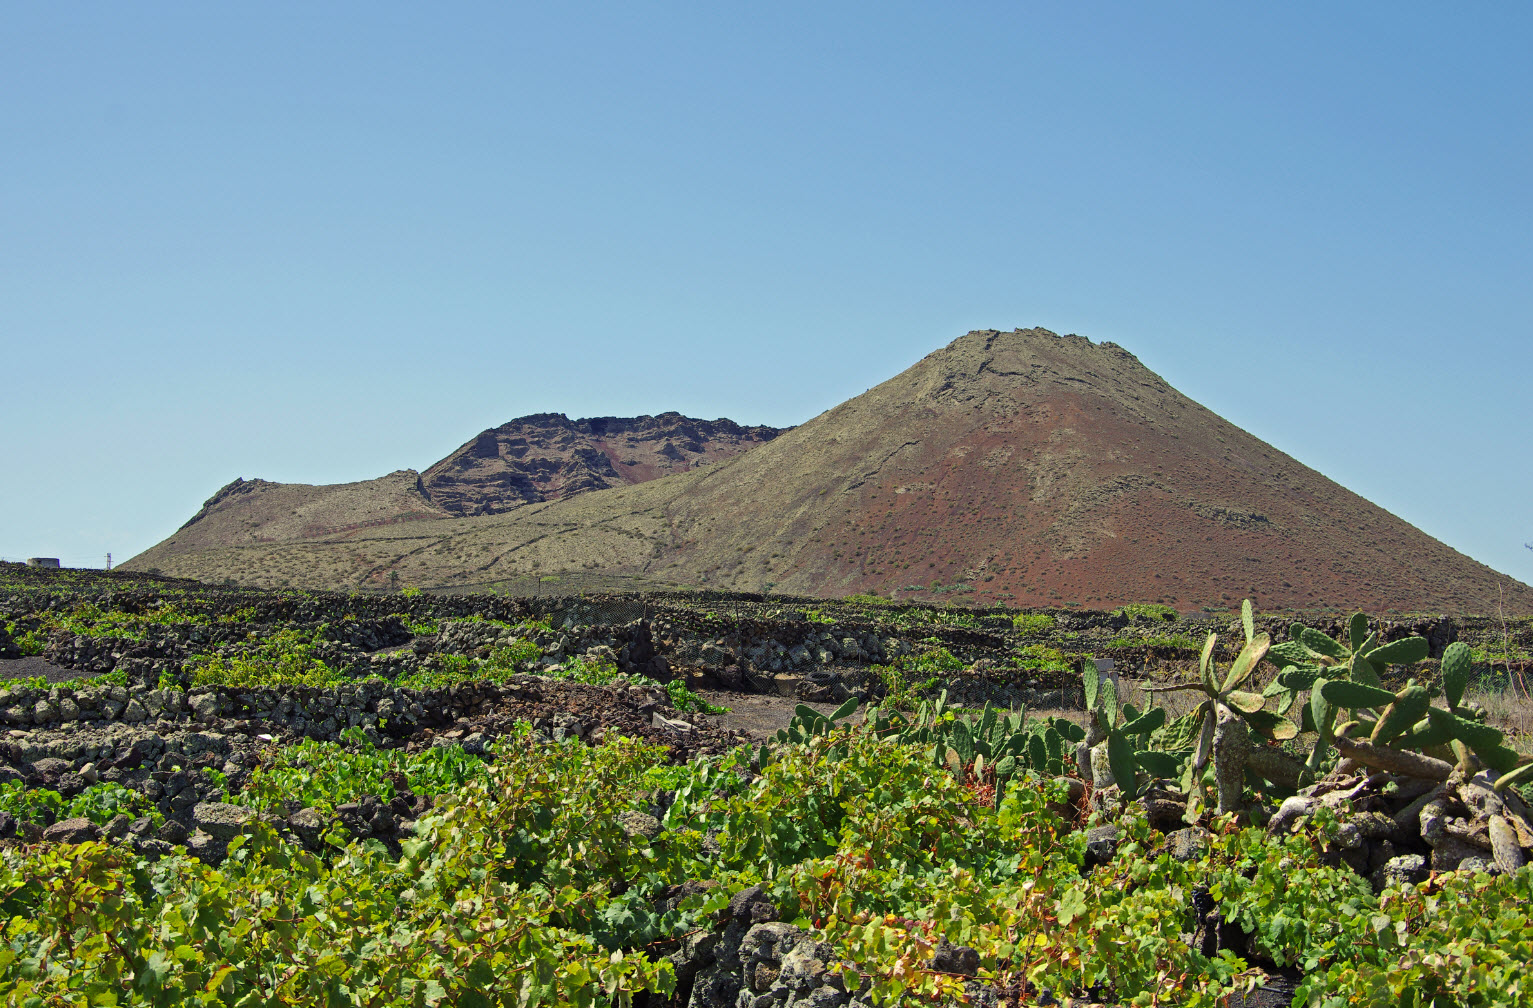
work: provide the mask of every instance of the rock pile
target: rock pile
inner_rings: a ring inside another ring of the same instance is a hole
[[[1267,826],[1273,835],[1293,830],[1323,807],[1334,811],[1341,820],[1339,857],[1359,873],[1369,877],[1378,891],[1389,883],[1425,881],[1430,872],[1468,870],[1492,873],[1514,871],[1533,857],[1533,820],[1526,805],[1513,788],[1493,789],[1495,775],[1487,771],[1472,773],[1444,764],[1441,780],[1380,772],[1336,773],[1285,800]]]
[[[689,1008],[832,1008],[851,1003],[870,1005],[866,994],[849,995],[838,973],[829,968],[838,962],[830,946],[809,937],[802,929],[777,920],[780,914],[758,885],[736,892],[726,909],[716,915],[713,928],[683,937],[668,958],[675,969],[678,985],[672,1004]],[[684,897],[712,886],[711,881],[684,884],[660,902],[663,909]]]
[[[1495,772],[1463,769],[1440,763],[1441,777],[1420,777],[1377,771],[1344,769],[1300,790],[1275,809],[1253,810],[1253,818],[1266,818],[1266,831],[1275,837],[1295,832],[1319,812],[1326,809],[1340,824],[1330,857],[1370,880],[1376,893],[1404,882],[1422,883],[1433,873],[1452,871],[1512,872],[1533,860],[1533,814],[1515,788],[1494,789]],[[1201,826],[1185,824],[1187,797],[1171,787],[1152,787],[1134,801],[1131,811],[1144,816],[1152,828],[1164,834],[1163,849],[1179,860],[1190,861],[1200,857],[1213,836]],[[1116,826],[1104,825],[1087,830],[1086,867],[1104,864],[1113,858],[1119,841]],[[1092,805],[1105,811],[1119,807],[1118,789],[1110,784],[1091,793]]]
[[[571,714],[582,727],[574,733],[585,739],[603,727],[673,745],[677,741],[660,730],[651,715],[671,705],[668,696],[659,689],[591,687],[533,675],[521,675],[498,684],[482,682],[431,689],[399,688],[377,679],[339,687],[251,687],[207,686],[187,690],[114,686],[80,688],[17,686],[0,691],[0,722],[32,740],[35,730],[62,732],[78,745],[99,744],[116,727],[136,727],[150,735],[197,726],[244,735],[334,740],[349,727],[408,741],[423,733],[446,731],[461,722],[526,718],[537,726],[558,714]],[[711,751],[732,741],[703,723],[692,725],[697,738],[681,746],[686,752]]]

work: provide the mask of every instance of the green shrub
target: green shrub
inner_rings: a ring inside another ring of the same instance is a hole
[[[120,814],[135,818],[147,815],[156,826],[163,823],[164,817],[146,796],[114,782],[101,782],[88,787],[67,804],[61,818],[86,818],[98,825],[105,825]]]
[[[47,643],[47,634],[39,629],[20,630],[14,621],[6,623],[7,633],[14,641],[23,656],[33,656],[41,654],[45,651]]]
[[[10,679],[0,680],[0,688],[13,688],[48,689],[55,685],[43,676],[31,676],[29,677],[19,677]]]
[[[440,629],[440,621],[434,617],[416,617],[406,614],[394,614],[400,618],[401,622],[412,635],[419,636],[437,634]]]
[[[157,825],[163,822],[163,817],[145,796],[114,782],[100,782],[90,786],[72,799],[65,799],[56,791],[39,788],[27,789],[20,781],[10,781],[0,785],[0,811],[8,812],[18,820],[40,824],[47,822],[50,810],[54,819],[86,818],[97,825],[104,826],[120,813],[135,818],[147,815]]]
[[[467,656],[448,654],[432,654],[418,668],[395,679],[394,685],[400,688],[415,689],[439,689],[491,677],[479,674],[480,662]]]
[[[1018,668],[1038,672],[1073,672],[1080,656],[1072,656],[1059,649],[1043,644],[1027,644],[1016,649],[1014,660]]]
[[[386,802],[396,795],[395,777],[403,777],[412,793],[436,796],[451,791],[467,781],[484,776],[486,764],[457,745],[434,747],[412,756],[399,750],[379,749],[354,728],[343,734],[343,744],[306,740],[280,750],[272,764],[255,769],[245,790],[231,798],[231,802],[264,811],[282,811],[288,802],[315,807],[328,814],[335,806],[373,795]]]
[[[1024,636],[1032,636],[1046,633],[1054,627],[1056,618],[1048,614],[1036,613],[1016,613],[1012,619],[1013,627]]]
[[[965,662],[952,654],[946,647],[937,646],[913,655],[902,656],[895,662],[896,666],[915,674],[929,674],[956,671],[965,668]]]
[[[1434,885],[1386,890],[1371,913],[1353,913],[1347,916],[1353,928],[1375,944],[1353,956],[1332,956],[1322,968],[1310,971],[1296,997],[1321,1008],[1361,1005],[1418,1008],[1465,1005],[1493,1008],[1528,1005],[1533,981],[1533,868],[1497,876],[1457,871],[1436,877]]]
[[[64,799],[55,791],[41,788],[27,789],[21,781],[12,780],[0,784],[0,810],[10,814],[19,821],[38,823],[44,822],[48,809],[56,816],[64,808]]]
[[[81,602],[63,616],[53,616],[44,621],[47,629],[63,629],[82,636],[142,641],[149,626],[168,626],[183,623],[205,622],[182,607],[170,602],[136,613],[113,609],[104,609],[96,602]]]
[[[1160,604],[1138,603],[1123,606],[1113,611],[1112,615],[1130,618],[1142,617],[1153,620],[1173,621],[1178,618],[1180,612],[1173,606]]]
[[[495,648],[486,659],[478,659],[463,655],[437,653],[430,656],[419,669],[397,679],[395,684],[401,688],[424,689],[440,688],[467,682],[482,681],[503,683],[515,676],[529,673],[534,663],[542,657],[541,649],[530,640],[518,639],[508,645]]]
[[[545,673],[556,678],[593,685],[609,685],[621,677],[615,664],[606,660],[587,660],[579,656],[549,670]]]
[[[1471,646],[1470,657],[1473,664],[1480,665],[1506,665],[1510,663],[1526,662],[1530,660],[1529,653],[1515,643],[1505,644]]]
[[[710,703],[678,681],[673,681],[662,684],[673,707],[677,710],[685,712],[698,712],[713,715],[729,713],[730,708],[715,705]],[[647,677],[634,677],[645,682],[655,682]]]
[[[898,658],[890,665],[873,665],[870,670],[882,683],[885,693],[881,703],[887,708],[906,711],[913,710],[920,699],[938,685],[942,673],[964,669],[965,663],[944,647],[936,646],[915,655],[905,655]]]
[[[331,667],[316,655],[316,644],[299,630],[288,628],[277,632],[246,653],[232,656],[214,655],[197,656],[185,663],[193,686],[218,685],[240,687],[281,686],[331,687],[352,682],[352,677]]]

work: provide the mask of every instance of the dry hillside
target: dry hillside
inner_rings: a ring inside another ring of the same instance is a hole
[[[156,568],[167,553],[179,558],[172,564],[209,580],[232,579],[257,584],[345,584],[351,567],[333,568],[322,560],[332,551],[306,548],[351,538],[366,529],[366,539],[410,540],[403,523],[503,512],[515,507],[653,479],[726,459],[782,433],[774,427],[738,425],[727,419],[701,420],[670,413],[632,418],[605,417],[572,420],[560,413],[525,416],[481,433],[424,472],[403,469],[374,480],[320,486],[237,479],[216,492],[172,537],[122,567],[129,570]],[[234,555],[239,571],[225,569]]]
[[[322,586],[523,585],[554,577],[573,585],[670,584],[815,594],[952,592],[973,602],[1105,606],[1138,601],[1225,606],[1251,595],[1264,608],[1361,607],[1373,610],[1495,611],[1501,586],[1509,612],[1533,612],[1533,590],[1464,556],[1187,399],[1115,344],[1035,330],[971,332],[862,395],[722,463],[645,482],[474,517],[408,520],[264,543],[199,541],[184,530],[130,563],[192,577]]]

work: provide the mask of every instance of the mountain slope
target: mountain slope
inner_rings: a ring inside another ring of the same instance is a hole
[[[318,486],[238,479],[222,488],[161,547],[173,543],[183,550],[217,548],[314,539],[364,528],[377,528],[406,522],[448,517],[450,513],[434,505],[423,493],[418,474],[410,470],[401,470],[373,480]]]
[[[1037,330],[971,332],[866,393],[723,463],[642,483],[471,518],[411,520],[403,530],[362,528],[316,541],[177,555],[156,546],[154,564],[169,573],[261,571],[309,554],[341,584],[419,583],[463,586],[551,576],[633,578],[648,582],[834,595],[858,591],[954,591],[972,601],[1103,606],[1138,601],[1225,606],[1251,595],[1265,608],[1328,606],[1492,612],[1502,584],[1509,611],[1533,612],[1533,590],[1471,560],[1232,425],[1178,393],[1119,346]]]
[[[175,534],[121,566],[128,569],[179,569],[209,581],[231,578],[259,584],[347,585],[373,565],[329,544],[363,538],[414,547],[418,522],[499,513],[527,504],[564,498],[612,486],[630,485],[720,461],[780,434],[776,428],[694,419],[672,412],[633,418],[606,417],[572,420],[560,413],[525,416],[483,432],[421,474],[404,469],[373,480],[320,486],[237,479],[218,491]]]

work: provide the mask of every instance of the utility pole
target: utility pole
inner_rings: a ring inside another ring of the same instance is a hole
[[[112,556],[109,551],[105,556],[105,570],[112,570]]]

